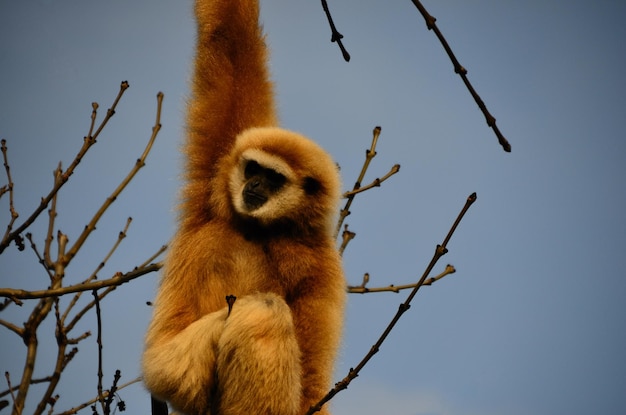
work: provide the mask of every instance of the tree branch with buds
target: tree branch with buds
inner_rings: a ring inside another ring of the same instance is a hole
[[[14,413],[18,414],[23,412],[30,386],[39,383],[46,384],[33,412],[38,415],[51,411],[60,396],[55,393],[63,372],[78,351],[77,344],[91,335],[89,331],[76,335],[71,332],[89,311],[95,309],[98,331],[98,373],[97,398],[105,415],[112,412],[112,401],[122,372],[116,372],[111,388],[107,392],[103,387],[104,366],[101,353],[103,342],[101,324],[100,302],[120,285],[160,269],[163,264],[154,261],[166,250],[165,245],[158,249],[156,253],[134,269],[125,273],[117,272],[109,279],[97,280],[97,274],[103,270],[125,238],[132,220],[128,218],[113,245],[88,277],[79,282],[67,285],[66,274],[68,266],[81,250],[87,238],[93,231],[105,212],[126,188],[143,166],[161,128],[160,122],[163,94],[157,94],[156,120],[144,151],[126,176],[105,200],[76,239],[73,245],[69,245],[69,237],[59,229],[56,222],[59,191],[68,181],[89,149],[94,145],[112,116],[123,94],[130,85],[124,80],[114,101],[100,124],[96,126],[98,104],[93,102],[89,131],[84,138],[82,146],[68,168],[64,171],[60,163],[54,171],[52,188],[26,220],[14,228],[14,224],[18,215],[13,202],[13,184],[8,162],[6,141],[2,139],[2,150],[8,183],[0,194],[9,193],[9,209],[11,216],[4,235],[0,243],[0,255],[14,240],[20,250],[24,249],[23,233],[39,218],[44,209],[48,208],[48,220],[42,251],[37,246],[35,236],[29,231],[25,235],[37,260],[43,267],[49,281],[45,290],[26,290],[10,288],[0,288],[0,296],[5,298],[2,309],[11,304],[23,305],[25,300],[37,300],[26,321],[21,327],[7,320],[0,320],[0,325],[18,335],[26,346],[25,360],[19,385],[13,386],[7,373],[8,388],[0,396],[10,395]],[[57,350],[51,375],[41,378],[34,378],[35,363],[39,350],[39,336],[41,324],[53,314]],[[84,291],[91,291],[94,299],[70,316]],[[60,297],[74,293],[72,299],[62,307]],[[52,248],[56,232],[56,251]],[[118,401],[118,409],[123,409]]]
[[[410,304],[420,288],[424,284],[432,270],[440,258],[448,252],[447,245],[460,222],[465,215],[469,208],[476,200],[476,193],[472,193],[467,199],[464,205],[443,241],[440,245],[437,245],[434,253],[429,263],[418,282],[415,285],[405,301],[399,306],[398,310],[377,341],[371,348],[367,354],[359,363],[356,367],[350,369],[348,375],[338,382],[335,385],[317,404],[313,406],[307,411],[306,415],[311,415],[316,412],[320,411],[323,405],[334,397],[338,393],[343,390],[347,389],[348,385],[357,377],[363,368],[380,349],[380,348],[403,314],[410,308]]]

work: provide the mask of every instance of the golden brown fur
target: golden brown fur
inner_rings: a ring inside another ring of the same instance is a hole
[[[329,156],[313,142],[295,133],[277,128],[272,89],[266,69],[267,51],[259,25],[257,0],[198,0],[195,7],[198,24],[197,54],[188,119],[186,184],[183,190],[179,229],[171,244],[146,341],[143,365],[145,384],[154,395],[186,414],[240,415],[247,414],[302,415],[328,391],[340,337],[345,297],[345,281],[331,231],[339,196],[340,185],[336,167]],[[251,159],[283,176],[287,182],[259,208],[251,209],[242,198],[242,188],[245,184],[245,162]],[[225,297],[231,294],[238,297],[229,315]]]

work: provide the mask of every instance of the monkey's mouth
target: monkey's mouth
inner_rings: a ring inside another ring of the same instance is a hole
[[[268,197],[263,194],[258,193],[252,190],[244,190],[242,196],[243,194],[243,200],[245,205],[247,209],[253,210],[258,208],[265,204],[268,199]]]

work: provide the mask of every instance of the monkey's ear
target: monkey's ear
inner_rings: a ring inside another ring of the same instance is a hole
[[[303,188],[308,195],[314,195],[318,193],[321,188],[321,183],[317,180],[311,177],[305,177],[303,183]]]

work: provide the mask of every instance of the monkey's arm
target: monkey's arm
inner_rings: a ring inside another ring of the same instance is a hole
[[[266,415],[300,415],[301,387],[300,351],[295,334],[291,311],[283,298],[271,293],[260,293],[238,298],[228,318],[218,345],[217,371],[219,375],[218,395],[220,402],[219,414],[224,415],[237,414]]]
[[[326,395],[332,385],[333,369],[339,348],[344,315],[345,301],[346,296],[344,279],[340,269],[334,270],[332,264],[328,264],[323,274],[316,275],[323,275],[328,282],[320,284],[319,278],[312,277],[310,282],[304,280],[303,285],[307,286],[307,294],[300,297],[291,304],[299,343],[302,354],[302,391],[303,395],[299,414],[305,414],[311,406],[318,403],[320,399]],[[323,415],[328,415],[328,404],[318,414]]]
[[[176,408],[186,413],[206,413],[210,404],[211,393],[215,387],[215,374],[217,345],[227,316],[227,310],[223,309],[206,315],[189,325],[184,329],[176,334],[165,334],[160,324],[167,322],[156,315],[149,329],[143,359],[143,380],[147,388],[156,396],[171,403]]]
[[[210,191],[210,181],[215,175],[216,161],[229,152],[235,138],[241,131],[251,127],[273,126],[277,124],[274,105],[273,92],[267,69],[267,50],[258,20],[259,14],[258,0],[197,0],[195,6],[197,21],[197,49],[191,93],[188,110],[188,138],[184,149],[188,160],[187,171],[188,187],[185,193],[190,214],[183,214],[184,219],[201,217]]]

